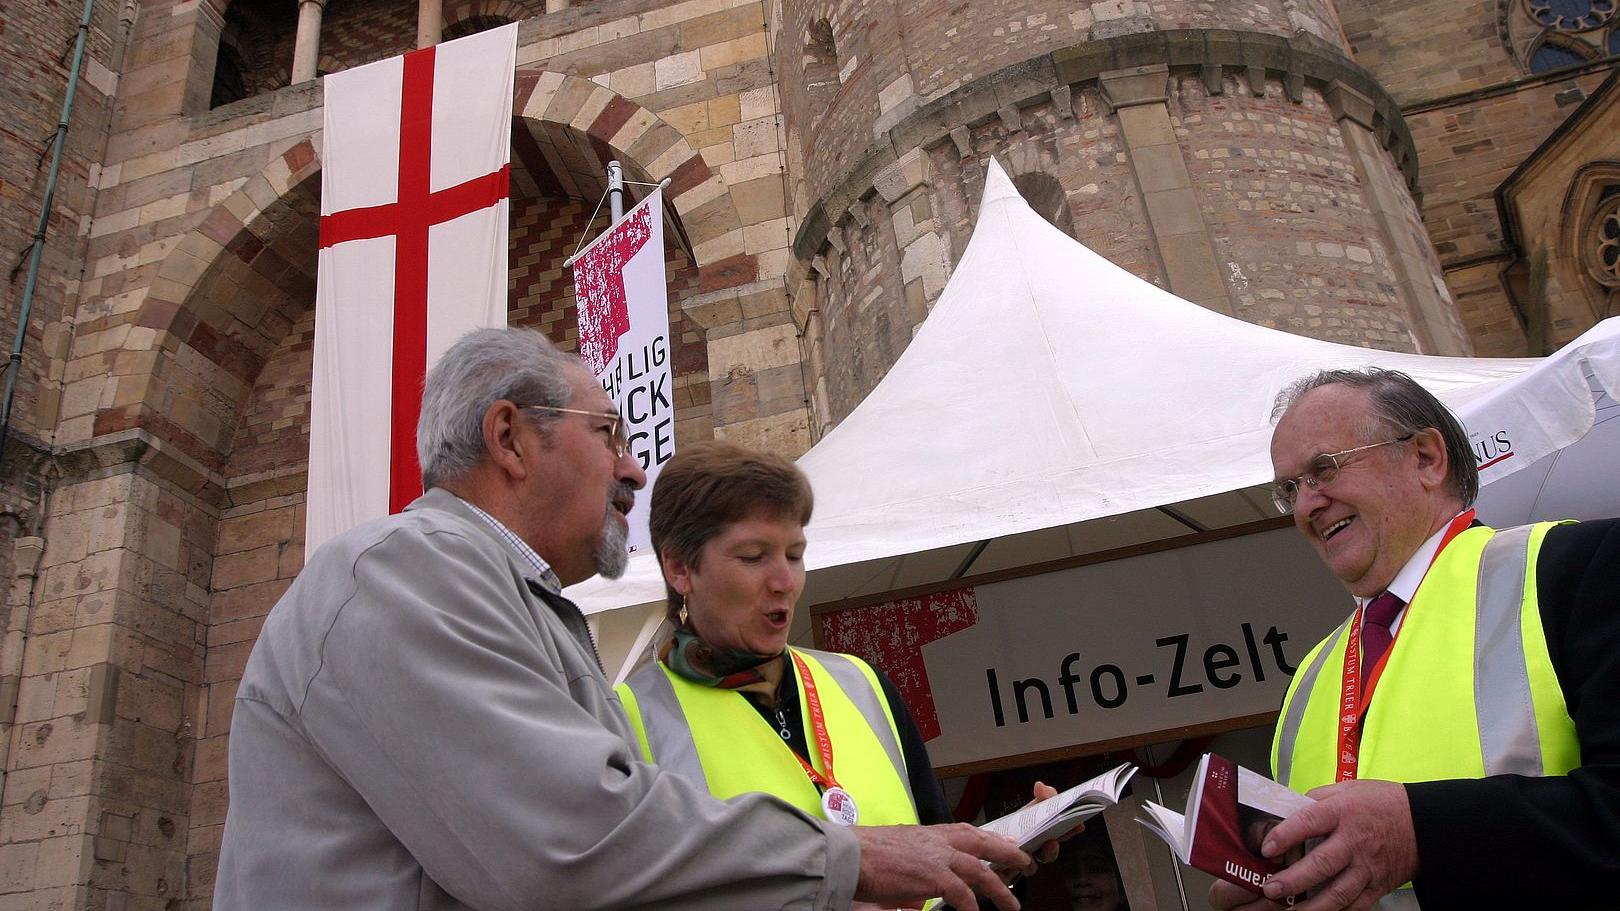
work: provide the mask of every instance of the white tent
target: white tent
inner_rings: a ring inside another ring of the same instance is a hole
[[[1401,354],[1325,342],[1254,325],[1190,304],[1108,262],[1036,215],[992,160],[974,234],[945,291],[905,352],[867,399],[800,460],[817,494],[809,532],[807,606],[975,573],[1028,564],[1277,517],[1258,485],[1269,480],[1270,409],[1280,388],[1318,368],[1378,366],[1407,371],[1459,412],[1484,457],[1482,515],[1501,524],[1546,515],[1590,516],[1620,513],[1620,406],[1620,319],[1603,323],[1546,359],[1470,359]],[[664,591],[654,560],[637,554],[624,580],[584,582],[569,592],[596,621],[608,654],[640,654],[660,609]],[[803,641],[809,610],[801,608],[796,641]]]

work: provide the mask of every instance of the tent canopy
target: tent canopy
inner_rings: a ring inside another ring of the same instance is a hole
[[[902,356],[868,398],[800,460],[816,491],[815,515],[808,529],[806,604],[823,603],[961,576],[970,563],[976,573],[1274,518],[1275,511],[1255,486],[1270,481],[1271,407],[1281,388],[1317,369],[1377,366],[1403,370],[1435,393],[1463,418],[1486,460],[1513,453],[1481,470],[1486,484],[1537,464],[1586,435],[1600,417],[1615,417],[1612,398],[1620,391],[1620,319],[1603,323],[1546,359],[1453,358],[1394,353],[1316,340],[1247,323],[1191,304],[1115,266],[1040,218],[992,160],[973,237],[944,292]],[[622,581],[591,580],[569,590],[587,613],[662,603],[663,585],[651,554],[637,555]],[[1522,486],[1518,500],[1534,500],[1544,483]],[[613,621],[649,633],[642,621],[627,616]]]

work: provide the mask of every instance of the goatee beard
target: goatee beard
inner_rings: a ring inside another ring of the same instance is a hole
[[[619,579],[626,570],[629,557],[627,547],[628,527],[612,503],[622,497],[633,497],[633,488],[621,483],[614,491],[604,516],[604,524],[594,556],[595,568],[598,574],[607,579]]]

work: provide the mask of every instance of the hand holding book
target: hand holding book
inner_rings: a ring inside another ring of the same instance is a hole
[[[1312,805],[1314,801],[1215,754],[1205,754],[1200,762],[1184,815],[1148,801],[1143,804],[1146,817],[1139,821],[1166,842],[1181,861],[1255,894],[1262,894],[1264,885],[1294,858],[1269,858],[1261,851],[1272,830],[1287,817]],[[1273,898],[1291,906],[1295,900],[1280,893]]]
[[[979,828],[1010,838],[1026,851],[1031,851],[1051,841],[1059,840],[1082,825],[1084,821],[1118,802],[1120,794],[1137,769],[1127,762],[1112,770],[1048,798],[1028,805],[1015,812],[986,823]]]
[[[1417,875],[1417,848],[1406,790],[1400,783],[1374,780],[1354,780],[1317,788],[1308,793],[1312,804],[1289,817],[1268,834],[1267,845],[1290,862],[1263,886],[1264,894],[1276,902],[1284,895],[1309,893],[1311,897],[1298,905],[1301,911],[1366,905],[1402,887]],[[1256,898],[1248,892],[1218,882],[1210,891],[1211,905],[1218,909],[1249,908]],[[1306,861],[1293,863],[1292,858],[1303,853]]]

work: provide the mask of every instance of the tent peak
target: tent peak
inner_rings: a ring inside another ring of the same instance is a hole
[[[991,156],[987,163],[984,189],[981,199],[981,212],[991,204],[1006,199],[1016,199],[1022,202],[1022,196],[997,159]]]

